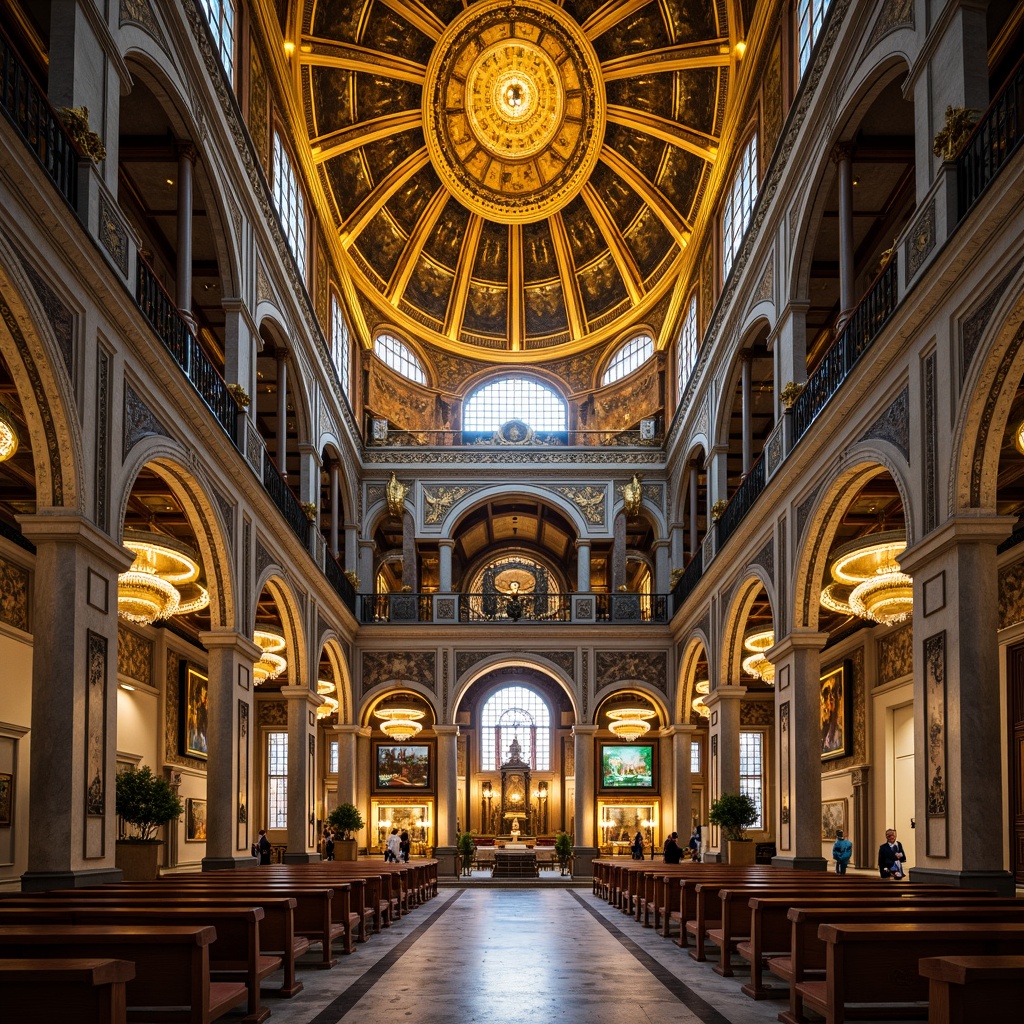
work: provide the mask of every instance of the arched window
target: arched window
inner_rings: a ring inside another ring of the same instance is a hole
[[[332,293],[331,300],[331,337],[332,357],[344,392],[351,400],[351,341],[346,322],[339,302]]]
[[[406,378],[420,384],[426,385],[427,379],[423,366],[413,351],[402,341],[390,334],[379,334],[375,340],[374,345],[375,354],[389,367]]]
[[[305,204],[296,173],[280,134],[275,131],[273,153],[273,196],[282,227],[301,274],[305,279],[306,269],[307,229]]]
[[[481,770],[496,770],[508,757],[508,751],[513,739],[517,739],[521,748],[520,755],[534,770],[545,771],[550,769],[550,712],[546,703],[538,692],[519,684],[506,687],[496,692],[485,702],[481,714]]]
[[[690,301],[677,343],[676,359],[677,363],[677,395],[681,399],[696,362],[698,340],[697,335],[697,309],[696,294]]]
[[[830,0],[798,0],[797,9],[799,63],[801,77],[808,66],[813,48],[823,24]]]
[[[757,195],[757,134],[755,133],[750,139],[740,158],[723,210],[723,279],[728,277],[748,227]]]
[[[653,355],[654,349],[653,338],[645,333],[634,337],[621,346],[613,355],[602,377],[602,385],[607,385],[615,382],[625,377],[637,369]]]
[[[565,401],[555,391],[538,381],[527,378],[510,377],[492,381],[472,393],[466,401],[463,412],[463,429],[469,431],[493,431],[513,419],[523,421],[536,431],[565,431],[567,427],[567,410]]]
[[[215,46],[228,77],[233,80],[234,32],[234,0],[201,0],[201,5],[209,25]]]

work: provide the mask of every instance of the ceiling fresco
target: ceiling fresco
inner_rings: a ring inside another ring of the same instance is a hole
[[[356,288],[382,319],[449,351],[490,361],[527,361],[568,356],[641,322],[674,284],[718,151],[731,60],[724,4],[585,0],[557,5],[547,0],[482,0],[470,5],[437,0],[306,0],[297,55],[309,146]]]

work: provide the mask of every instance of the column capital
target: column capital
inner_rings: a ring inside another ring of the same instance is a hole
[[[831,158],[834,163],[838,163],[844,160],[852,160],[855,146],[851,141],[837,143],[833,148],[831,154]]]
[[[439,548],[446,547],[453,550],[456,543],[454,539],[450,538],[441,538],[437,541]]]
[[[747,692],[747,688],[743,686],[726,685],[712,690],[709,694],[704,697],[705,706],[712,708],[723,702],[740,700]]]
[[[675,736],[691,736],[699,730],[697,726],[689,724],[680,724],[674,723],[660,730],[660,736],[667,738]]]
[[[325,698],[307,687],[299,685],[289,685],[280,688],[280,695],[287,700],[304,700],[312,707],[318,707],[325,702]]]
[[[198,154],[195,146],[190,140],[183,140],[176,143],[176,151],[178,158],[186,160],[194,165],[196,162]]]
[[[580,723],[572,725],[572,733],[574,737],[583,737],[595,735],[599,730],[599,725],[581,724]]]
[[[822,650],[829,637],[829,633],[802,629],[794,629],[765,652],[765,656],[774,664],[796,651],[813,651],[818,652]]]
[[[16,516],[23,535],[37,546],[45,544],[71,544],[86,547],[95,556],[120,572],[128,569],[134,560],[136,554],[115,541],[80,514],[70,513],[62,509],[40,510],[34,515]]]
[[[351,735],[355,737],[369,737],[372,733],[371,727],[352,724],[338,724],[326,728],[325,733],[329,735]]]
[[[959,514],[948,520],[924,538],[905,550],[897,559],[902,571],[913,576],[918,569],[925,567],[933,560],[959,544],[971,543],[997,545],[1009,536],[1016,521],[1015,517],[986,514],[969,515]]]
[[[666,538],[664,539],[659,539],[652,541],[650,546],[652,550],[656,550],[669,547],[671,542]]]
[[[592,541],[590,537],[578,537],[574,543],[577,550],[584,547],[589,549],[591,547]]]
[[[452,724],[435,724],[433,729],[438,738],[445,737],[458,737],[460,730],[460,726]]]
[[[199,640],[208,651],[216,650],[229,650],[243,656],[245,660],[254,663],[261,657],[262,652],[260,647],[249,638],[233,629],[227,628],[215,628],[210,630],[199,632]]]

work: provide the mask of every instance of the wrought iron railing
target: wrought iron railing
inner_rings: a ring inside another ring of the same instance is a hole
[[[666,623],[669,619],[668,610],[669,604],[667,595],[660,594],[632,593],[596,594],[596,621],[604,624],[613,623]]]
[[[680,608],[702,577],[703,573],[703,545],[701,545],[685,567],[682,574],[671,592],[672,602],[672,614],[674,615]]]
[[[270,497],[281,512],[295,534],[306,547],[308,544],[310,522],[304,510],[271,459],[267,458],[264,462],[263,471],[263,484]]]
[[[890,317],[898,302],[897,254],[895,252],[871,288],[847,320],[839,336],[824,355],[793,406],[793,446],[799,440],[839,388]]]
[[[45,92],[38,84],[18,57],[11,41],[5,34],[0,33],[0,106],[13,126],[39,162],[60,193],[73,208],[77,206],[78,167],[79,159],[75,144],[47,100]]]
[[[360,621],[364,623],[400,623],[429,622],[433,620],[432,594],[401,592],[402,593],[366,594],[359,594]]]
[[[466,622],[563,622],[571,621],[571,595],[551,593],[514,595],[501,593],[459,595],[459,622]]]
[[[356,592],[354,586],[344,573],[331,553],[327,551],[324,556],[323,563],[324,574],[330,584],[349,609],[355,614],[356,610]]]
[[[757,460],[732,496],[715,526],[717,534],[717,549],[720,550],[734,531],[738,527],[757,498],[764,489],[766,481],[764,452]]]
[[[958,217],[962,219],[1020,145],[1024,134],[1024,59],[1022,59],[980,119],[957,159]]]

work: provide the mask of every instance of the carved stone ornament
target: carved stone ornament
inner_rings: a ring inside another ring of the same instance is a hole
[[[804,389],[805,385],[790,380],[785,386],[780,394],[780,398],[785,408],[790,410]]]
[[[624,502],[623,508],[625,515],[629,518],[634,518],[639,515],[643,497],[642,474],[633,474],[632,480],[621,488]]]
[[[89,112],[86,106],[79,107],[61,107],[58,111],[58,115],[67,132],[82,151],[86,155],[94,162],[98,163],[106,158],[106,150],[101,138],[97,133],[91,130],[89,123]]]
[[[398,519],[402,518],[404,511],[404,504],[409,488],[397,479],[396,473],[392,470],[386,489],[387,508],[390,515]]]
[[[933,138],[933,153],[945,161],[950,161],[956,159],[965,142],[972,132],[980,111],[962,107],[954,107],[950,105],[946,107],[944,128]]]

